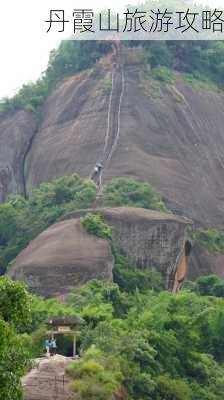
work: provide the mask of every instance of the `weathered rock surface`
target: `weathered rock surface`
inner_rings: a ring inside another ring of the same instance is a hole
[[[121,207],[78,211],[71,215],[69,219],[54,225],[38,236],[16,259],[15,264],[10,271],[10,275],[15,279],[26,281],[32,291],[47,297],[64,295],[73,287],[82,284],[91,278],[100,278],[110,281],[112,277],[113,260],[111,255],[109,243],[86,233],[80,225],[79,217],[89,211],[101,213],[107,223],[113,227],[113,241],[121,253],[137,264],[139,268],[154,268],[162,273],[167,287],[172,288],[176,270],[178,257],[182,251],[185,243],[185,230],[189,221],[176,216],[143,209]]]
[[[150,182],[162,195],[168,207],[175,213],[186,216],[194,221],[196,225],[224,229],[224,187],[222,183],[224,178],[224,97],[219,93],[195,90],[178,77],[174,85],[165,87],[161,91],[161,96],[156,95],[145,74],[145,66],[135,57],[131,57],[132,50],[128,50],[129,57],[124,56],[122,61],[123,65],[124,89],[118,99],[121,103],[119,109],[120,120],[115,119],[116,124],[121,127],[111,158],[103,171],[103,183],[116,176],[130,176]],[[38,129],[31,113],[22,111],[0,117],[0,202],[4,201],[9,194],[29,192],[32,187],[56,177],[76,172],[84,176],[90,175],[96,162],[102,159],[108,127],[108,114],[111,92],[109,82],[112,82],[112,64],[101,62],[93,69],[74,76],[62,82],[44,104],[42,121]],[[207,258],[212,262],[211,271],[216,271],[216,261],[221,275],[224,269],[220,264],[220,257]],[[116,96],[118,89],[115,84],[114,91]],[[200,267],[194,265],[195,271]]]
[[[88,177],[100,155],[107,127],[107,113],[110,90],[103,90],[104,81],[111,80],[111,72],[100,67],[95,69],[70,78],[60,86],[47,101],[43,110],[43,121],[35,138],[31,149],[26,160],[25,173],[28,190],[44,181],[49,181],[57,176],[69,175],[75,172]]]
[[[33,135],[34,135],[36,127],[36,122],[32,113],[25,111],[18,111],[17,113],[8,113],[6,117],[0,116],[0,203],[5,201],[8,195],[12,193],[21,194],[23,195],[25,191],[24,182],[24,163],[26,155],[31,145]]]
[[[70,400],[74,398],[70,388],[71,380],[67,374],[66,376],[66,368],[73,360],[70,358],[64,357],[60,355],[56,355],[50,358],[44,358],[35,360],[36,368],[34,368],[22,379],[22,383],[24,390],[24,400],[51,400],[55,399],[62,400]]]
[[[74,287],[82,284],[93,278],[100,278],[111,282],[112,278],[113,259],[110,247],[107,241],[88,234],[81,226],[78,219],[58,223],[52,226],[39,235],[36,239],[31,242],[25,250],[21,252],[9,273],[14,279],[26,281],[32,292],[47,297],[52,297],[64,295]]]
[[[104,179],[125,175],[139,178],[150,182],[160,191],[171,209],[190,218],[204,226],[223,228],[224,218],[224,187],[221,183],[224,176],[224,105],[223,96],[216,93],[196,90],[177,79],[175,86],[164,88],[160,97],[155,97],[144,77],[144,66],[135,62],[129,58],[124,65],[124,91],[121,104],[119,144],[116,148],[104,174]],[[107,87],[112,75],[111,66],[99,64],[96,68],[70,78],[62,83],[49,98],[43,108],[43,121],[34,137],[27,156],[24,169],[25,183],[28,189],[52,178],[75,172],[88,176],[96,162],[101,159],[107,127],[110,92]],[[2,187],[1,201],[9,193],[21,190],[23,170],[21,158],[27,148],[27,141],[33,132],[33,120],[29,113],[20,112],[4,118],[0,121],[0,158],[1,166],[4,170],[0,175],[0,183]]]

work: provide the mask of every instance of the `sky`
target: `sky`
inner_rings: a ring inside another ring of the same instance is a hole
[[[57,33],[46,34],[46,24],[45,20],[49,18],[49,10],[54,9],[63,9],[67,8],[72,10],[78,7],[94,9],[95,12],[105,8],[105,0],[83,0],[79,2],[78,0],[43,0],[36,2],[29,0],[22,0],[18,1],[12,0],[1,0],[0,47],[1,51],[0,74],[0,98],[13,96],[23,84],[36,80],[46,68],[50,51],[58,46],[62,37]],[[111,8],[118,12],[122,12],[127,4],[136,4],[139,0],[111,0],[106,2],[106,8]],[[223,5],[223,0],[196,0],[200,4],[210,5],[213,8]]]

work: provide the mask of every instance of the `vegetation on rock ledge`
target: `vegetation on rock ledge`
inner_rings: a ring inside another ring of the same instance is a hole
[[[215,229],[206,229],[208,230],[203,229],[199,229],[191,233],[192,239],[201,246],[206,249],[211,253],[224,253],[224,232],[219,231]]]
[[[87,213],[85,216],[80,219],[82,226],[86,229],[88,233],[92,234],[101,238],[111,239],[112,237],[112,231],[110,227],[106,224],[104,223],[103,218],[100,214]]]
[[[31,240],[48,227],[58,221],[63,217],[76,210],[91,207],[96,197],[96,186],[93,181],[84,179],[76,174],[56,179],[49,183],[43,183],[37,188],[32,191],[29,199],[25,200],[23,197],[14,195],[9,198],[8,202],[0,205],[0,272],[3,272],[7,266],[18,254],[22,250],[26,247]],[[147,183],[125,178],[119,178],[111,181],[107,186],[103,195],[104,205],[110,206],[132,206],[149,208],[162,211],[166,210],[165,206],[161,200],[160,195]],[[106,226],[99,215],[88,215],[82,219],[82,222],[89,232],[97,235],[101,237],[111,238],[110,228]]]
[[[103,205],[109,207],[127,206],[134,207],[140,207],[142,208],[167,212],[166,206],[163,202],[159,193],[149,184],[145,182],[140,181],[129,178],[122,177],[120,178],[114,178],[107,184],[103,193]]]

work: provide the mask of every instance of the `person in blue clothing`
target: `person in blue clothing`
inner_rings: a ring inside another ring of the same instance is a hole
[[[49,355],[50,347],[50,341],[48,337],[45,341],[45,347],[47,355]]]
[[[55,355],[56,353],[57,348],[56,339],[54,338],[52,338],[50,343],[50,347],[51,351],[50,350],[51,355]]]

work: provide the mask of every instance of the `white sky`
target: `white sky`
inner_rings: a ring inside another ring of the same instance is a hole
[[[59,44],[61,37],[58,33],[47,35],[46,33],[47,25],[44,21],[48,18],[50,9],[68,9],[72,11],[75,8],[90,8],[96,11],[105,8],[113,9],[118,12],[122,12],[127,4],[136,4],[137,0],[111,0],[111,2],[103,0],[40,0],[38,3],[31,0],[2,0],[1,5],[0,44],[1,57],[0,68],[0,98],[7,96],[12,96],[25,83],[36,80],[45,69],[47,65],[50,50],[54,49]],[[195,0],[199,3],[209,5],[213,8],[223,6],[224,0]]]

